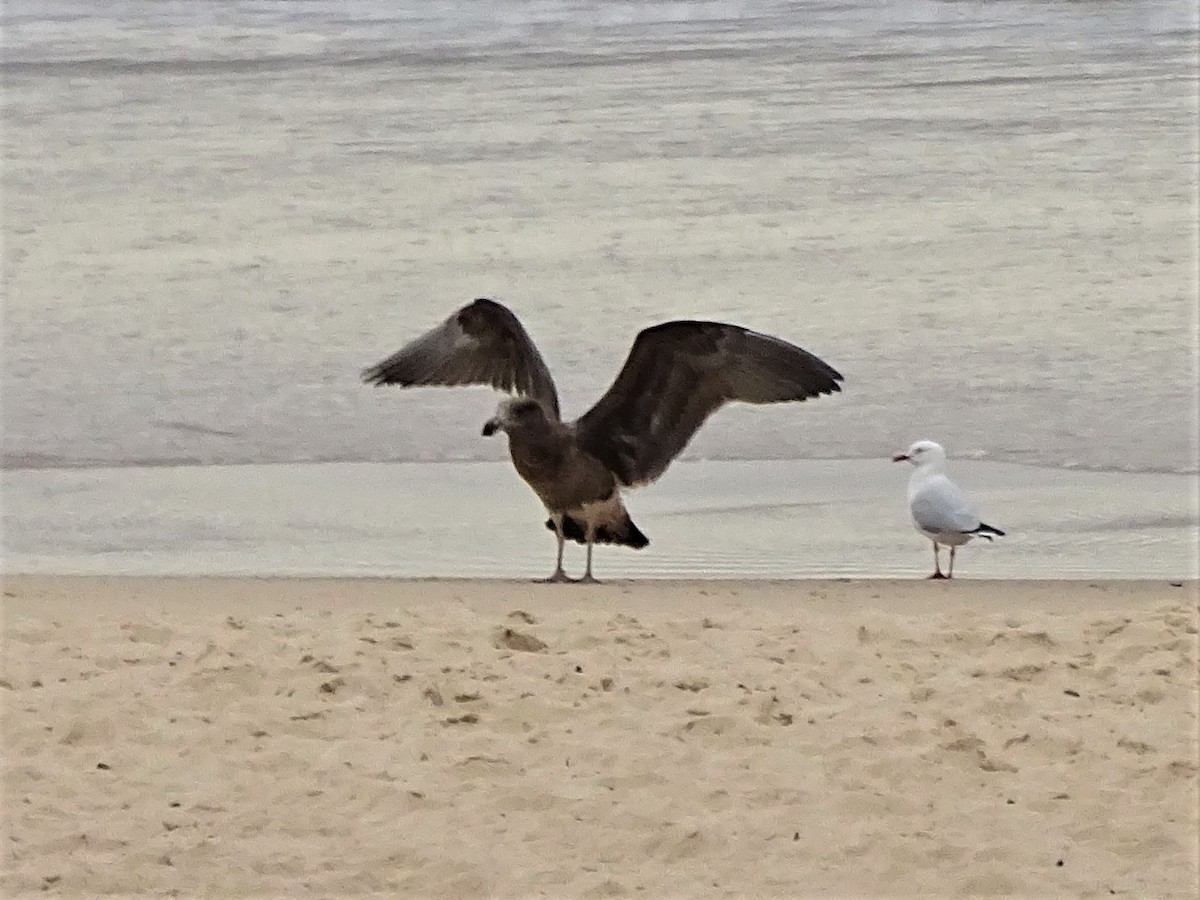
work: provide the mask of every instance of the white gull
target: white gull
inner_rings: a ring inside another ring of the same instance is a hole
[[[935,579],[952,578],[956,547],[964,544],[976,536],[992,540],[994,536],[1002,536],[1006,533],[982,522],[965,492],[945,475],[946,452],[941,445],[930,440],[919,440],[911,445],[906,452],[894,455],[893,462],[908,461],[915,467],[908,484],[908,504],[916,530],[933,542],[936,569],[929,577]],[[941,573],[939,553],[941,544],[950,547],[949,567],[946,574]]]

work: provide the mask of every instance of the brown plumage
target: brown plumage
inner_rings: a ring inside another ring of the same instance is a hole
[[[536,346],[515,315],[506,306],[487,299],[478,299],[456,312],[441,325],[411,342],[392,355],[362,373],[363,380],[373,385],[394,384],[405,386],[439,385],[444,386],[486,384],[502,391],[536,398],[557,418],[559,414],[557,391],[552,377]]]
[[[586,581],[592,581],[592,545],[597,542],[643,547],[649,542],[630,519],[621,499],[620,489],[649,483],[661,476],[711,414],[728,402],[768,403],[794,401],[839,391],[842,376],[819,358],[787,342],[734,325],[699,321],[670,321],[641,331],[613,385],[588,412],[570,424],[561,421],[557,393],[551,374],[531,338],[511,311],[492,300],[478,298],[362,375],[365,382],[406,386],[488,384],[519,396],[500,403],[495,416],[484,425],[483,435],[506,431],[514,466],[547,507],[558,542],[557,566],[550,580],[567,580],[561,564],[565,538],[587,544]]]

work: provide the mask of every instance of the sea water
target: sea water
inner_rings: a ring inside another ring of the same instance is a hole
[[[367,389],[357,373],[477,295],[497,296],[521,315],[556,373],[567,416],[583,413],[613,379],[638,329],[672,317],[734,321],[800,343],[845,374],[844,394],[788,406],[727,408],[712,418],[665,480],[630,497],[654,543],[644,555],[615,550],[610,572],[887,573],[915,568],[929,548],[907,530],[901,467],[881,464],[916,437],[939,439],[972,477],[987,521],[1028,533],[972,563],[990,573],[1178,573],[1191,563],[1196,481],[1197,12],[1193,3],[542,2],[538,3],[131,2],[96,4],[16,1],[4,5],[3,430],[6,568],[438,573],[522,573],[554,549],[531,495],[503,463],[503,442],[478,436],[495,400],[488,389]],[[308,514],[281,521],[265,497],[309,504]],[[1078,554],[1058,557],[1048,532],[1077,535]]]

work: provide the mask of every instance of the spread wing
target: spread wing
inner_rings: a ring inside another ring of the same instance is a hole
[[[787,342],[730,324],[675,320],[646,329],[638,335],[624,365],[608,392],[575,423],[577,444],[609,467],[624,486],[648,483],[661,475],[709,416],[727,402],[739,401],[758,404],[800,400],[840,390],[841,375],[819,358]]]
[[[968,533],[979,527],[980,521],[965,493],[946,477],[940,475],[931,479],[914,494],[910,502],[910,508],[914,522],[923,530],[933,533]]]
[[[558,397],[554,381],[538,349],[515,315],[505,306],[489,299],[476,299],[453,314],[444,322],[362,373],[363,381],[373,385],[394,384],[404,386],[484,384],[506,392],[535,398],[557,418],[559,414]]]

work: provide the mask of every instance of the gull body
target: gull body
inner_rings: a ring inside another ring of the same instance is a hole
[[[946,454],[942,445],[930,440],[920,440],[912,444],[908,450],[893,457],[894,462],[908,461],[914,466],[907,489],[908,506],[915,529],[933,542],[935,570],[929,577],[935,579],[952,578],[956,549],[977,536],[992,541],[995,536],[1002,536],[1006,533],[982,522],[965,492],[945,474]],[[948,571],[944,575],[940,568],[940,548],[943,544],[950,548]]]
[[[728,402],[769,403],[796,401],[840,391],[841,374],[814,355],[783,340],[726,323],[683,320],[665,322],[640,331],[617,378],[591,409],[570,423],[562,421],[555,383],[535,344],[511,309],[482,297],[461,308],[443,322],[361,374],[368,384],[406,386],[487,384],[516,396],[500,403],[494,416],[483,426],[483,436],[505,432],[514,467],[543,502],[550,517],[545,525],[557,535],[557,562],[549,581],[569,581],[562,567],[565,540],[587,544],[587,566],[582,581],[592,581],[592,550],[594,543],[612,543],[640,549],[649,541],[631,520],[621,497],[621,490],[649,483],[660,477],[710,415]]]
[[[485,423],[482,433],[488,437],[501,430],[508,435],[510,457],[517,472],[536,493],[550,514],[547,526],[555,532],[557,543],[556,569],[548,581],[568,581],[562,566],[565,539],[583,540],[587,547],[587,562],[583,581],[592,581],[592,550],[595,542],[620,544],[640,550],[650,542],[633,522],[625,508],[615,476],[601,461],[578,446],[572,426],[552,419],[538,401],[528,398],[501,400],[492,419]]]

